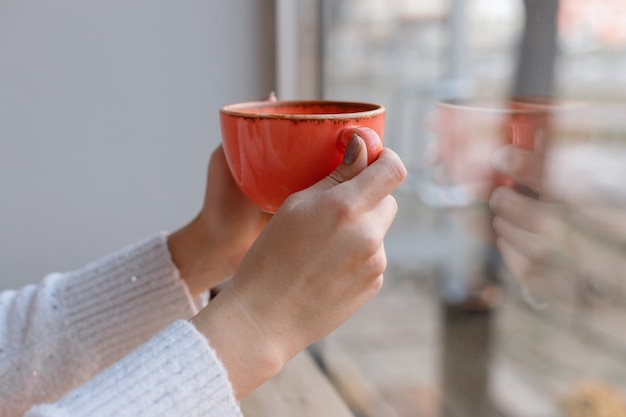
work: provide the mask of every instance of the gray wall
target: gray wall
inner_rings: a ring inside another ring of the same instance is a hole
[[[274,9],[272,0],[184,1],[144,0],[86,0],[28,1],[7,0],[0,2],[0,290],[38,281],[46,273],[74,268],[158,231],[175,229],[190,220],[199,209],[204,191],[206,165],[211,151],[219,142],[218,108],[227,103],[264,97],[274,86]]]

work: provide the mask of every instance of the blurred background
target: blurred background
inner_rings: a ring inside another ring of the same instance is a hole
[[[24,2],[4,0],[0,4],[0,208],[0,246],[1,288],[7,288],[38,281],[46,273],[74,268],[160,230],[170,231],[183,225],[199,211],[203,198],[209,155],[220,142],[218,108],[228,103],[263,98],[275,86],[275,2],[237,0],[226,2],[187,1],[177,4],[165,1],[87,1],[63,0],[54,4],[41,1]]]
[[[424,151],[432,137],[425,124],[437,99],[475,96],[498,97],[512,95],[552,96],[601,104],[593,122],[621,141],[625,136],[623,97],[626,85],[626,3],[619,0],[231,0],[227,2],[97,1],[0,1],[0,290],[39,281],[45,273],[74,268],[160,230],[173,230],[192,218],[202,202],[206,167],[211,150],[219,143],[218,109],[228,103],[259,99],[276,90],[279,99],[320,98],[378,102],[387,108],[386,144],[400,153],[411,174],[396,196],[401,209],[386,241],[389,264],[385,285],[378,297],[327,338],[310,349],[356,416],[514,416],[543,417],[626,416],[626,341],[623,284],[615,284],[610,299],[581,292],[575,281],[562,281],[548,304],[531,298],[506,269],[497,252],[452,215],[460,210],[430,200],[419,182],[425,173]],[[491,295],[476,309],[475,291]],[[612,279],[626,278],[626,272],[616,270]]]

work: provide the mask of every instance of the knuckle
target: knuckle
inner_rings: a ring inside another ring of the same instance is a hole
[[[338,223],[351,222],[355,220],[358,216],[356,206],[343,196],[337,189],[334,189],[324,195],[323,206],[327,209],[329,213],[334,212]]]
[[[375,295],[380,291],[382,287],[384,282],[384,278],[382,274],[380,274],[371,282],[370,289],[372,293],[371,296]]]
[[[328,181],[330,181],[330,185],[332,186],[340,184],[346,181],[346,176],[338,169],[329,174],[327,178]]]
[[[402,162],[400,158],[396,153],[389,151],[388,154],[389,161],[386,165],[387,173],[390,179],[395,183],[399,183],[403,182],[406,178],[407,174],[407,170],[405,166]]]
[[[302,198],[302,194],[305,192],[301,191],[292,194],[287,197],[282,204],[281,207],[282,210],[293,210],[300,202]]]
[[[530,260],[534,263],[541,264],[548,264],[556,260],[557,254],[553,246],[543,241],[540,241],[530,247],[528,256]]]
[[[362,246],[365,254],[369,257],[376,257],[380,249],[381,245],[381,241],[373,235],[369,234],[362,238]]]
[[[391,208],[391,214],[395,217],[399,210],[399,207],[397,201],[395,197],[391,195],[387,195],[384,199],[388,202],[387,203]]]
[[[369,257],[368,266],[370,273],[374,276],[378,276],[384,273],[387,267],[387,258],[384,251],[380,245],[379,245],[378,249],[373,255]]]

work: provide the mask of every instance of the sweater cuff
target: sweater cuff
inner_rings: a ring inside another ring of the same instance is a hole
[[[172,261],[167,245],[166,235],[162,233],[126,248],[116,253],[70,273],[65,277],[67,284],[64,288],[63,298],[67,309],[66,321],[92,361],[96,360],[102,366],[107,366],[116,361],[176,320],[190,318],[199,311]]]
[[[90,417],[176,415],[213,416],[242,416],[225,369],[205,339],[190,322],[178,320],[141,347],[54,404],[42,405],[30,410],[24,417],[57,417],[66,416],[79,417],[86,416]]]

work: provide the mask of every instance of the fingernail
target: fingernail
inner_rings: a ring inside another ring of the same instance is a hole
[[[343,162],[348,165],[352,164],[357,158],[361,147],[360,142],[360,138],[355,132],[351,137],[347,145],[346,149],[344,153]]]

